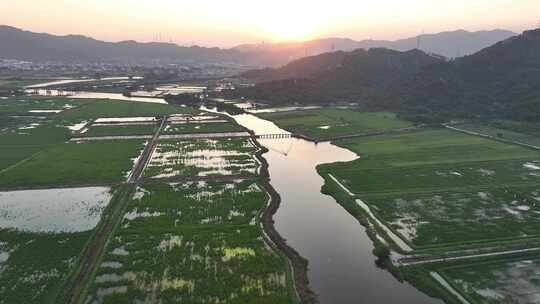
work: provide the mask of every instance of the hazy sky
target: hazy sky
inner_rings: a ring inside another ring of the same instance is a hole
[[[195,43],[200,45],[229,47],[237,44],[266,41],[303,40],[331,36],[358,39],[394,39],[417,35],[422,32],[428,33],[459,29],[475,30],[501,28],[517,31],[537,27],[540,22],[540,0],[336,0],[326,1],[304,0],[92,0],[0,0],[0,23],[39,32],[48,32],[56,34],[82,34],[109,41],[129,40],[148,41],[173,41],[179,44],[189,45]]]

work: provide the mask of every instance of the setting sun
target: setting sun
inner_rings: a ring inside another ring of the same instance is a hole
[[[104,0],[84,1],[66,0],[60,5],[42,5],[39,10],[33,9],[36,1],[24,0],[2,0],[0,18],[7,24],[31,30],[45,31],[60,34],[81,34],[109,41],[131,40],[144,41],[171,41],[184,45],[197,44],[205,46],[231,47],[241,43],[266,41],[271,42],[312,39],[326,37],[348,37],[354,39],[396,39],[416,35],[421,32],[436,32],[461,28],[472,30],[499,27],[519,31],[537,24],[537,2],[530,0],[520,1],[519,5],[510,0],[496,0],[492,1],[476,0],[467,2],[466,7],[449,0],[431,1],[422,0],[400,1],[393,0],[369,1],[336,0],[327,2],[302,0],[294,1],[278,0],[270,2],[239,0],[226,1],[204,0],[186,2],[165,0],[146,1],[142,0],[117,0],[113,2]],[[12,11],[22,12],[12,15]],[[93,18],[80,18],[87,15]]]

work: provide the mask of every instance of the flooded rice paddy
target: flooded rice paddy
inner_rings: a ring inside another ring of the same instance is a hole
[[[409,243],[415,246],[432,246],[460,242],[491,240],[503,238],[524,238],[537,235],[540,228],[540,189],[536,187],[510,187],[499,189],[486,189],[481,191],[467,192],[445,192],[420,195],[414,194],[366,196],[366,199],[377,215],[384,222],[389,223],[390,227]]]
[[[92,230],[98,223],[104,210],[111,199],[110,189],[105,187],[95,187],[91,188],[54,189],[40,190],[28,190],[4,192],[0,192],[0,229],[14,229],[19,231],[47,233],[72,232],[80,232]]]
[[[223,139],[202,139],[186,141],[178,140],[161,140],[155,150],[150,161],[145,170],[144,176],[154,178],[169,178],[179,176],[203,176],[226,175],[253,175],[257,173],[259,165],[254,156],[256,148],[249,138],[231,139],[233,138],[227,138]]]
[[[104,187],[32,190],[0,192],[0,303],[46,303],[54,299],[65,280],[72,270],[92,231],[98,223],[111,198],[110,188]]]
[[[254,181],[238,181],[231,182],[194,182],[175,184],[149,184],[138,188],[120,228],[109,245],[85,303],[104,303],[120,298],[135,302],[238,303],[292,303],[292,295],[287,283],[288,277],[285,260],[265,244],[262,235],[262,229],[257,225],[260,213],[266,205],[268,197]]]
[[[519,261],[504,261],[493,263],[481,263],[477,265],[470,265],[444,268],[442,272],[447,279],[461,292],[465,294],[470,299],[474,299],[474,303],[514,303],[531,304],[540,302],[540,262],[536,256],[532,258]]]

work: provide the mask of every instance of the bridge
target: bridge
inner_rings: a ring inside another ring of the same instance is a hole
[[[286,139],[291,138],[294,136],[290,133],[282,133],[280,134],[264,134],[256,135],[255,137],[259,139]]]

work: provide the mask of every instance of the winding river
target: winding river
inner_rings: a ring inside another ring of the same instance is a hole
[[[274,218],[277,231],[287,240],[288,245],[294,248],[310,262],[308,274],[311,289],[319,296],[320,304],[356,304],[360,303],[375,304],[420,304],[443,303],[421,293],[409,284],[401,283],[387,271],[376,267],[375,257],[372,253],[373,245],[363,226],[331,197],[320,193],[324,181],[315,169],[317,165],[339,161],[351,161],[359,157],[350,151],[328,143],[317,144],[301,139],[263,139],[259,142],[270,150],[263,156],[268,160],[271,183],[283,200]],[[252,130],[259,135],[289,133],[270,122],[249,114],[232,116],[241,125]]]

